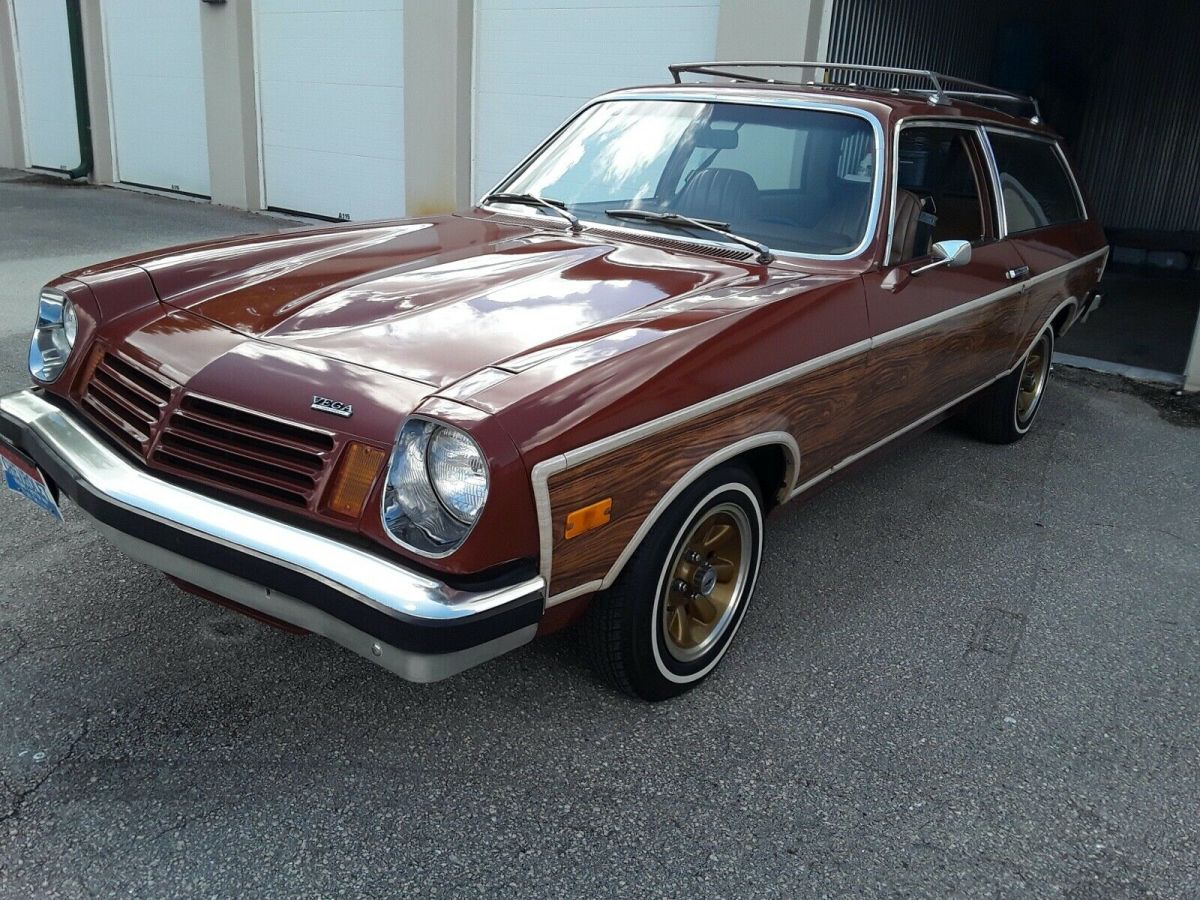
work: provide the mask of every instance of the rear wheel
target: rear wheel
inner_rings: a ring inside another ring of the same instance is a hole
[[[686,489],[653,527],[611,588],[595,598],[585,623],[593,660],[601,676],[620,690],[650,701],[667,699],[689,690],[709,675],[727,651],[748,606],[755,585],[761,559],[763,520],[761,495],[753,474],[737,464],[719,467]]]
[[[1047,327],[1039,337],[1022,362],[1013,372],[986,388],[964,413],[962,418],[971,431],[982,439],[992,443],[1004,444],[1016,442],[1029,431],[1039,410],[1049,378],[1054,344],[1053,328]]]

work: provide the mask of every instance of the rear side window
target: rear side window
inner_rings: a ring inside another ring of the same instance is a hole
[[[1008,230],[1011,234],[1079,220],[1084,217],[1077,195],[1055,145],[1049,142],[1002,133],[988,132],[999,172],[1005,207]]]

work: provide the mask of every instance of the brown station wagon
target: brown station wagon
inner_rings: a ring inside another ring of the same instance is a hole
[[[765,516],[899,438],[956,414],[987,442],[1015,442],[1032,427],[1046,387],[1054,341],[1091,307],[1108,252],[1060,145],[1030,99],[927,72],[835,66],[917,87],[872,87],[759,78],[766,65],[788,74],[815,64],[712,63],[671,67],[675,84],[610,92],[585,106],[472,209],[454,215],[331,226],[194,244],[109,262],[60,277],[43,289],[29,360],[34,387],[0,399],[0,450],[7,482],[57,516],[63,494],[124,552],[161,570],[185,588],[276,623],[319,633],[412,681],[440,680],[582,617],[600,672],[619,688],[653,701],[681,693],[709,675],[730,646],[756,587]]]

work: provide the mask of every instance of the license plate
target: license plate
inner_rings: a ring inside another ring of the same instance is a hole
[[[0,440],[0,473],[3,477],[3,483],[10,489],[21,495],[57,519],[63,522],[63,516],[45,475],[37,466],[18,451]]]

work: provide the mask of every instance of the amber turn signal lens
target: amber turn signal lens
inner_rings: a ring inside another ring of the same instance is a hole
[[[376,476],[387,455],[387,451],[356,442],[349,442],[343,450],[337,468],[326,493],[326,508],[342,515],[353,517],[359,516],[367,499]]]
[[[77,389],[83,391],[90,382],[105,353],[105,347],[98,343],[93,348],[89,356],[81,370],[76,383]]]
[[[611,516],[612,498],[605,499],[569,513],[566,519],[566,527],[564,538],[568,540],[579,536],[586,532],[607,524]]]

